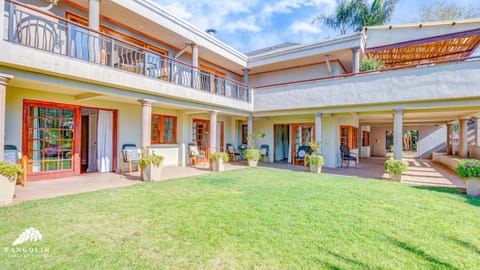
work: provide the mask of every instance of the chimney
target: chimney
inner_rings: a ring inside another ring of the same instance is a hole
[[[217,31],[214,29],[207,29],[206,32],[213,37],[214,37]]]

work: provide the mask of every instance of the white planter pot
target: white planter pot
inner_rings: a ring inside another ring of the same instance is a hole
[[[402,176],[402,174],[398,175],[392,174],[394,173],[389,172],[389,177],[391,181],[401,182]]]
[[[219,159],[217,160],[212,162],[212,170],[216,172],[220,172],[224,171],[224,163],[223,159]]]
[[[11,181],[6,177],[2,175],[0,175],[0,206],[8,205],[12,203],[15,190],[16,181]]]
[[[258,160],[248,160],[248,166],[251,167],[257,167],[258,163]]]
[[[467,195],[476,197],[480,196],[480,178],[467,178],[466,181],[466,189]]]
[[[314,165],[310,165],[310,170],[313,174],[314,173],[320,174],[322,169],[322,166]]]
[[[161,176],[162,168],[161,166],[148,165],[142,172],[142,180],[144,181],[148,181],[152,182],[159,181],[161,180]]]

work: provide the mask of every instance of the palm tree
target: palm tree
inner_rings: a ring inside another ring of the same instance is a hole
[[[337,3],[334,14],[327,16],[323,15],[314,19],[312,23],[322,22],[327,26],[331,28],[340,30],[340,34],[345,34],[348,30],[357,31],[361,31],[363,26],[380,25],[387,23],[390,19],[396,4],[397,0],[375,0],[370,4],[365,0],[336,0]]]
[[[342,35],[346,33],[350,29],[354,30],[356,26],[356,8],[354,5],[354,1],[340,0],[336,0],[336,6],[334,14],[328,16],[322,15],[314,19],[311,24],[314,24],[320,22],[333,29],[339,29]]]

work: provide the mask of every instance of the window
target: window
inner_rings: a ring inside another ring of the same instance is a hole
[[[358,148],[358,143],[357,145],[358,137],[358,128],[353,126],[340,126],[340,145],[342,146],[346,146],[351,149],[355,149]]]
[[[242,144],[248,144],[248,125],[244,125],[246,124],[242,125]]]
[[[198,149],[203,151],[207,151],[209,147],[209,138],[208,134],[209,130],[209,120],[199,119],[193,119],[192,135],[193,141],[198,148]]]
[[[152,123],[151,144],[176,144],[176,126],[177,118],[174,116],[158,115],[154,114],[152,117]]]
[[[369,141],[370,143],[369,136],[369,131],[364,131],[363,130],[362,135],[363,133],[362,146],[366,147],[369,146]]]

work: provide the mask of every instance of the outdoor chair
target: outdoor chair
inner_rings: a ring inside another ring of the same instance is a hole
[[[269,145],[263,144],[262,144],[260,148],[261,155],[261,159],[266,162],[270,161],[269,160]]]
[[[23,174],[18,176],[17,179],[16,184],[20,184],[24,187],[26,186],[27,182],[27,164],[26,160],[21,158],[21,153],[19,152],[18,151],[16,146],[12,145],[4,145],[4,162],[7,163],[14,164],[18,164],[24,169],[24,173]]]
[[[192,165],[197,165],[197,163],[201,160],[204,165],[206,164],[207,156],[206,152],[202,150],[199,150],[197,146],[195,144],[191,143],[189,143],[188,146],[188,154],[189,160],[190,160]]]
[[[355,168],[357,168],[357,157],[351,154],[350,153],[350,149],[346,146],[340,146],[341,156],[342,160],[341,164],[341,168],[343,168],[343,165],[346,160],[347,162],[347,167],[350,167],[350,161],[354,161],[355,163]]]
[[[228,155],[231,161],[237,161],[235,160],[240,159],[240,153],[235,152],[233,145],[229,143],[227,143],[226,146],[226,152]]]
[[[293,165],[303,163],[304,166],[307,166],[307,156],[309,156],[312,152],[312,150],[310,146],[303,145],[298,147],[297,151],[294,152],[294,157],[292,161]]]
[[[241,160],[245,160],[244,153],[244,152],[248,147],[248,145],[244,144],[242,144],[238,146],[238,149],[240,157]]]
[[[135,165],[135,170],[138,170],[139,168],[138,164],[139,162],[141,150],[134,144],[126,144],[122,145],[122,155],[121,162],[120,173],[123,173],[123,171],[125,164],[127,164],[129,169],[129,173],[131,174],[133,170],[133,166]]]

